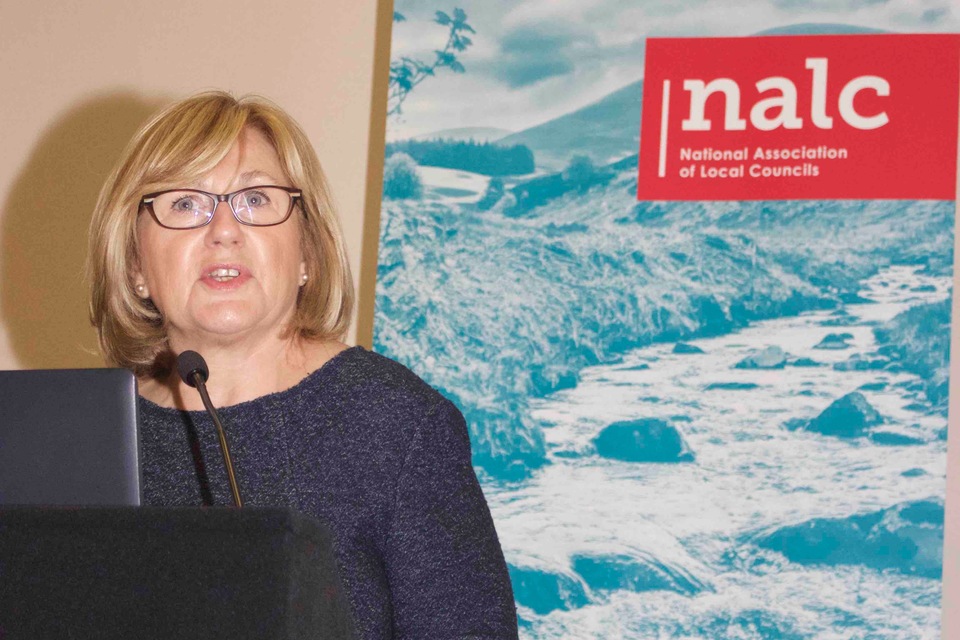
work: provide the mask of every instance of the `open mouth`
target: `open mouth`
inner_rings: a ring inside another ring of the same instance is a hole
[[[207,274],[208,277],[218,282],[227,282],[232,280],[240,275],[240,271],[238,269],[226,268],[219,268],[213,270]]]

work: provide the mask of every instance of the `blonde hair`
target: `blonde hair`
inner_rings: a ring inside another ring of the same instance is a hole
[[[86,273],[90,287],[90,319],[98,333],[101,352],[109,365],[130,368],[139,376],[155,372],[169,350],[163,318],[152,302],[136,296],[132,275],[139,263],[137,224],[141,195],[189,183],[213,169],[226,155],[245,127],[254,127],[269,138],[292,185],[302,191],[302,248],[309,278],[299,293],[294,319],[287,329],[290,336],[307,340],[342,339],[348,327],[354,304],[354,291],[343,239],[320,163],[304,132],[288,114],[261,96],[246,96],[238,99],[223,91],[201,93],[167,106],[141,128],[126,147],[119,162],[102,187],[91,223]]]

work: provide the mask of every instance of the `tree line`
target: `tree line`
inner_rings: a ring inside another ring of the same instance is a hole
[[[388,143],[385,150],[387,159],[395,153],[405,153],[415,160],[419,166],[430,166],[463,170],[483,175],[494,176],[522,175],[532,173],[535,168],[534,156],[532,151],[524,145],[502,146],[487,142],[459,141],[437,139],[433,140],[407,140]]]

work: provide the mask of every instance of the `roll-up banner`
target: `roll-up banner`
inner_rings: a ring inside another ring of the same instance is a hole
[[[960,62],[960,17],[921,3],[757,2],[660,5],[638,3],[461,2],[459,10],[416,0],[395,1],[374,333],[374,348],[405,363],[459,405],[470,427],[475,467],[491,508],[508,563],[524,638],[938,638],[941,630],[948,419]]]

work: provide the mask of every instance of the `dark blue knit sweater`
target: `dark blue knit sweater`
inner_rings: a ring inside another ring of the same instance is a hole
[[[516,617],[508,574],[491,517],[470,462],[470,446],[465,424],[458,409],[402,365],[357,346],[341,353],[291,389],[220,409],[245,505],[289,506],[328,524],[334,536],[342,580],[351,602],[359,638],[517,638]],[[228,504],[232,503],[214,428],[206,413],[163,408],[143,398],[139,399],[144,503],[159,506]]]

